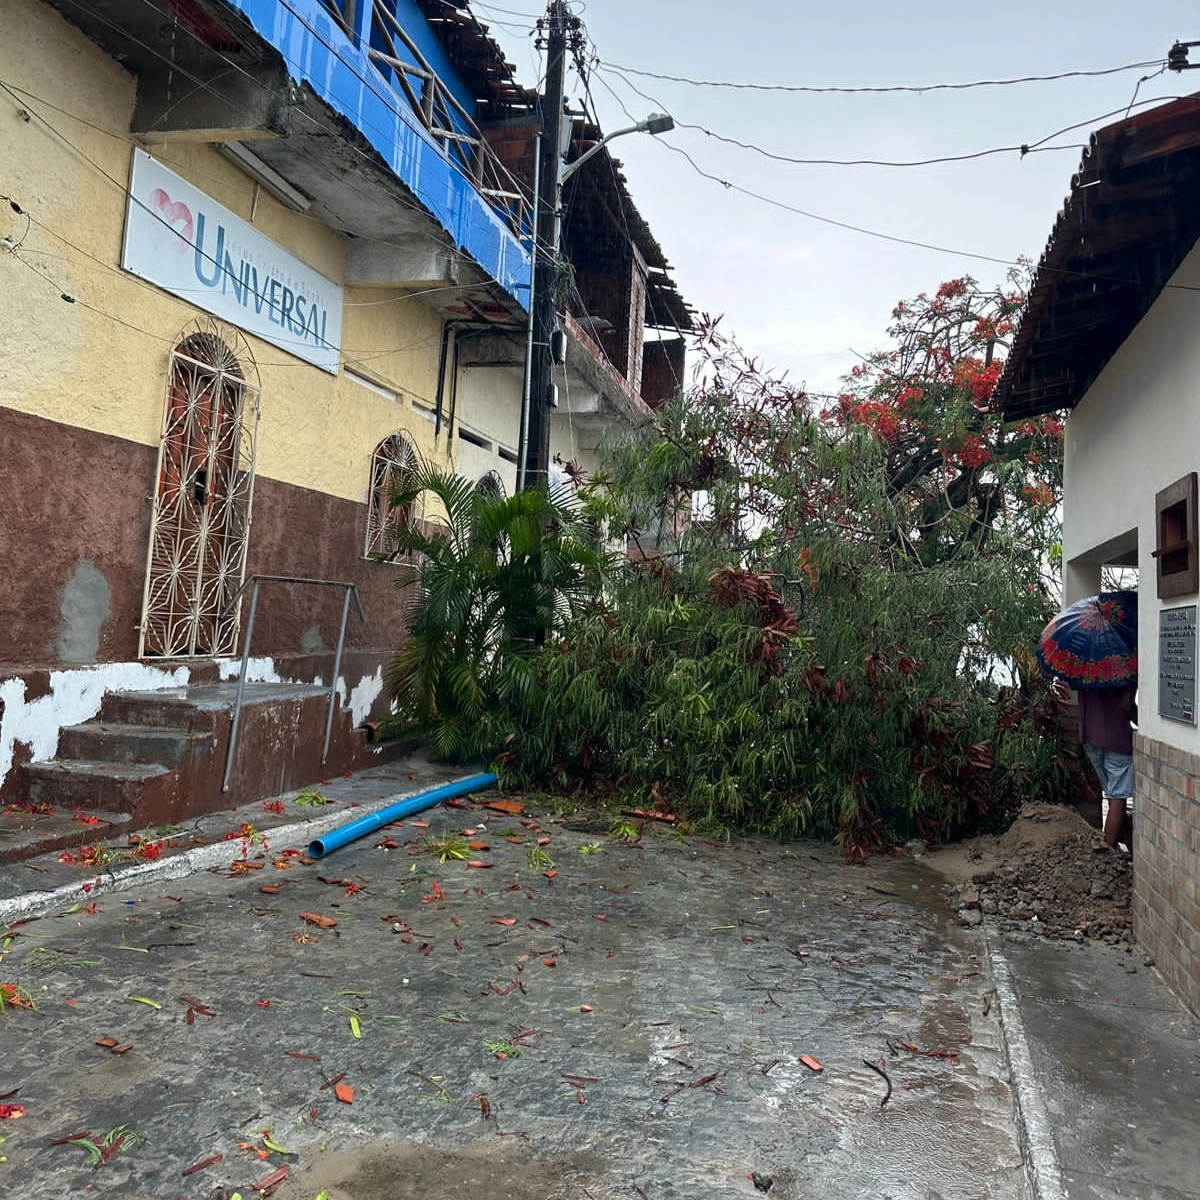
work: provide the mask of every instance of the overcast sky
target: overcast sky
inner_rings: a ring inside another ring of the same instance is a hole
[[[894,303],[962,273],[996,284],[1019,256],[1040,257],[1090,131],[1122,117],[1136,94],[1138,103],[1200,91],[1200,71],[1156,73],[1173,41],[1200,40],[1200,6],[1189,0],[1013,0],[1003,5],[964,4],[961,0],[842,0],[818,4],[797,0],[641,0],[577,0],[594,62],[587,91],[575,70],[568,73],[567,94],[577,107],[588,97],[606,131],[624,127],[658,109],[671,113],[678,128],[658,139],[639,133],[613,141],[611,151],[623,164],[632,196],[671,263],[680,289],[695,310],[725,315],[724,327],[765,365],[816,391],[831,391],[860,355],[882,346]],[[537,83],[544,66],[530,33],[544,7],[533,0],[472,0],[472,9],[509,54],[524,85]],[[923,86],[1117,68],[1138,62],[1152,65],[1105,75],[947,91],[824,94],[680,83],[633,71],[731,84],[819,87]],[[719,140],[714,134],[787,158],[925,160],[1038,143],[1067,148],[1020,155],[1019,149],[956,163],[903,167],[792,164]],[[788,208],[954,252],[909,246],[837,227]]]

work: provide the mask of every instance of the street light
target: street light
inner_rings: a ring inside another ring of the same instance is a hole
[[[629,133],[646,132],[656,136],[674,129],[675,123],[670,114],[652,113],[645,119],[631,126],[617,130],[605,136],[587,150],[578,158],[562,168],[559,180],[560,185],[565,183],[582,165],[614,139]]]
[[[676,127],[672,116],[654,112],[642,121],[604,136],[570,164],[562,165],[559,136],[562,107],[561,65],[547,76],[558,86],[549,89],[545,108],[556,118],[540,137],[534,191],[534,264],[518,451],[518,489],[548,485],[550,450],[550,413],[553,406],[551,335],[557,320],[553,286],[558,272],[561,188],[579,168],[615,138],[632,133],[662,134]],[[556,59],[561,64],[561,46]]]

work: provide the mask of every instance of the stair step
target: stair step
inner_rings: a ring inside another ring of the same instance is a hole
[[[112,692],[103,697],[99,718],[102,723],[127,724],[173,728],[181,730],[215,730],[222,719],[229,716],[237,700],[237,682],[228,682],[149,691]],[[328,689],[310,684],[282,683],[249,683],[243,691],[243,707],[292,700],[304,700],[328,695]]]
[[[27,795],[31,805],[47,804],[69,810],[102,810],[124,813],[133,813],[144,786],[171,774],[169,767],[154,763],[115,763],[76,759],[56,759],[29,763],[24,767]]]
[[[189,696],[189,688],[150,692],[116,692],[106,694],[102,699],[98,722],[104,724],[120,724],[170,729],[185,733],[199,730],[214,731],[226,706],[198,703]]]
[[[70,849],[77,846],[118,837],[133,830],[130,814],[93,810],[86,814],[86,820],[80,820],[79,816],[57,808],[47,812],[16,806],[8,806],[0,811],[0,863],[12,863]]]
[[[215,734],[209,730],[189,731],[158,726],[103,722],[89,722],[60,729],[58,752],[63,759],[126,764],[159,764],[175,767],[190,748],[209,749],[215,742]]]

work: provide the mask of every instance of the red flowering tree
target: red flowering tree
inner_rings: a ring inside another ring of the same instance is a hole
[[[966,540],[980,545],[1001,527],[1031,543],[1044,544],[1054,531],[1061,490],[1061,421],[1052,416],[1006,425],[989,410],[989,401],[1003,367],[1005,351],[1024,297],[1013,285],[984,290],[968,276],[945,281],[932,296],[924,292],[895,306],[888,332],[892,344],[853,367],[829,416],[842,426],[870,429],[884,448],[888,491],[902,502],[905,525],[896,531],[895,542],[904,551],[930,563],[954,554]]]

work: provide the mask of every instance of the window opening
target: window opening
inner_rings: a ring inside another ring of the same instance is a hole
[[[244,579],[253,492],[259,396],[253,357],[243,337],[237,331],[203,319],[182,335],[170,355],[156,478],[139,645],[139,656],[185,657],[226,655],[236,652],[239,626],[239,607],[230,603]]]
[[[1152,554],[1157,564],[1157,594],[1160,599],[1195,593],[1200,589],[1200,557],[1197,545],[1197,473],[1192,472],[1156,494],[1156,547]]]
[[[396,554],[399,533],[412,522],[422,517],[417,505],[412,503],[398,507],[392,506],[392,498],[398,487],[407,482],[415,468],[416,456],[411,443],[398,432],[376,446],[371,462],[368,501],[368,515],[364,557],[375,559]]]

